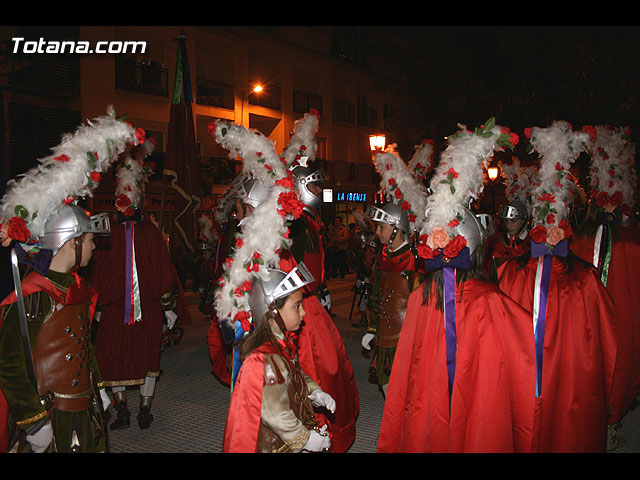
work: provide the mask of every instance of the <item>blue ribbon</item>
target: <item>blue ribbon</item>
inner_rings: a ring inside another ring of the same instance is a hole
[[[539,289],[537,301],[537,305],[534,303],[533,315],[535,324],[534,335],[536,358],[536,397],[541,396],[542,380],[543,355],[546,312],[553,256],[568,256],[568,243],[566,239],[552,247],[544,243],[531,242],[531,257],[539,259],[538,266],[538,270],[536,274],[536,284],[535,288]]]
[[[445,330],[447,357],[447,365],[449,389],[449,400],[450,402],[454,383],[456,364],[457,338],[456,333],[455,287],[455,268],[447,266],[443,268],[445,303],[444,301],[445,324]]]
[[[446,267],[456,268],[464,270],[468,270],[471,268],[470,251],[468,247],[464,247],[455,258],[451,258],[445,257],[443,253],[442,253],[430,259],[425,259],[425,267],[428,272],[431,272],[442,269]]]
[[[26,252],[21,245],[16,242],[14,246],[19,262],[32,268],[37,272],[44,276],[47,274],[53,255],[53,251],[49,249],[45,249],[41,248],[37,253]]]

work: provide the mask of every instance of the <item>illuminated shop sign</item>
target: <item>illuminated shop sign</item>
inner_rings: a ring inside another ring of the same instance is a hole
[[[340,202],[367,202],[367,198],[368,194],[367,193],[347,192],[338,192],[335,197],[335,201]]]

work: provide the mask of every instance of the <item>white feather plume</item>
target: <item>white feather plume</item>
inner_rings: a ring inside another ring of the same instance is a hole
[[[433,193],[428,197],[425,215],[426,219],[421,228],[421,233],[429,235],[435,227],[442,227],[451,238],[455,237],[458,233],[455,225],[450,225],[451,221],[463,218],[464,210],[472,199],[478,199],[484,188],[484,170],[487,166],[488,160],[496,149],[502,149],[501,141],[504,137],[501,127],[491,121],[486,128],[472,132],[466,129],[465,125],[460,125],[457,133],[448,138],[448,146],[442,154],[441,159],[432,176],[430,186]]]
[[[154,144],[148,140],[138,146],[141,150],[141,159],[137,157],[137,152],[131,150],[116,172],[117,182],[115,193],[116,197],[123,195],[130,199],[130,206],[137,207],[140,205],[144,191],[145,185],[154,172],[149,166],[143,163],[143,159],[150,155],[154,149]]]
[[[411,160],[409,161],[408,166],[409,170],[413,173],[414,177],[420,182],[427,180],[429,172],[433,169],[434,155],[434,147],[432,141],[428,140],[424,140],[420,145],[416,146],[416,150]]]
[[[571,192],[574,184],[569,174],[569,169],[579,154],[587,149],[590,141],[589,136],[586,132],[573,131],[569,123],[562,121],[555,121],[547,128],[541,128],[535,127],[531,129],[531,145],[541,156],[537,182],[532,191],[532,208],[533,224],[548,227],[558,227],[561,221],[566,219],[571,207]],[[549,214],[554,214],[550,218]]]
[[[100,174],[106,171],[119,154],[123,152],[129,143],[138,144],[135,127],[115,117],[113,107],[109,106],[106,115],[88,121],[74,132],[63,135],[61,143],[51,149],[52,153],[47,157],[40,159],[37,166],[7,183],[7,191],[1,200],[0,219],[3,223],[15,216],[22,217],[31,233],[31,237],[34,241],[43,234],[46,221],[61,205],[79,197],[92,196]]]
[[[427,191],[424,185],[415,178],[395,149],[396,145],[394,144],[388,146],[384,152],[376,154],[374,161],[377,170],[381,178],[380,187],[386,194],[387,200],[395,203],[401,206],[408,214],[410,224],[413,230],[417,230],[418,226],[424,222],[424,215],[427,198]]]

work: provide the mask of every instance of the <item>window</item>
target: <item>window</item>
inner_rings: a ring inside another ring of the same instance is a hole
[[[120,89],[161,96],[168,97],[168,69],[162,67],[159,62],[151,60],[146,60],[138,61],[135,57],[127,56],[116,57],[115,82],[116,88]]]
[[[294,112],[299,113],[306,113],[313,109],[317,110],[322,116],[322,97],[317,95],[312,94],[299,91],[293,91],[293,108]]]

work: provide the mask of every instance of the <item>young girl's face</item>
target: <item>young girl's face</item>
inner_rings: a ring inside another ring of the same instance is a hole
[[[300,328],[305,312],[302,306],[303,295],[302,290],[298,290],[290,295],[287,299],[283,307],[278,310],[285,326],[288,331],[296,331]]]

